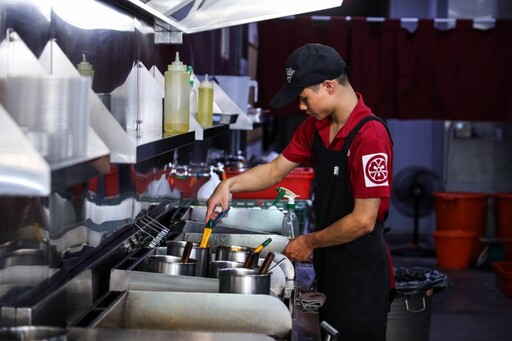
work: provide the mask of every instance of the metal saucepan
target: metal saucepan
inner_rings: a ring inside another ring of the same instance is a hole
[[[196,271],[195,275],[201,277],[208,277],[208,269],[210,261],[210,247],[203,248],[199,248],[199,244],[193,242],[193,246],[190,254],[190,258],[197,261],[196,267]],[[185,248],[187,241],[171,240],[167,242],[167,255],[178,256],[182,256],[185,250]]]
[[[225,260],[234,261],[238,262],[245,263],[250,254],[255,250],[254,248],[242,246],[218,246],[216,252],[216,260]],[[259,257],[255,257],[256,261],[255,266],[257,266],[257,261]]]
[[[244,267],[244,263],[232,261],[219,260],[215,260],[210,262],[209,273],[209,277],[214,278],[219,278],[219,271],[220,269],[231,268],[242,268]]]
[[[150,271],[162,273],[171,275],[175,275],[194,276],[196,272],[196,268],[197,260],[193,259],[189,259],[186,263],[183,262],[182,257],[166,255],[153,255],[149,257],[149,267]]]
[[[219,292],[222,293],[256,294],[264,294],[269,295],[270,291],[271,273],[259,274],[259,269],[234,268],[219,269]]]

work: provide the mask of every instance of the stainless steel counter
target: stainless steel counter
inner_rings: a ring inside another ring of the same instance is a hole
[[[190,341],[199,341],[203,340],[214,341],[237,341],[241,340],[248,341],[271,341],[275,339],[268,336],[259,334],[241,333],[202,332],[181,331],[134,329],[121,329],[99,328],[95,329],[89,328],[78,328],[74,327],[69,329],[67,341],[80,341],[85,340],[89,341],[104,340],[115,341],[119,340],[126,341],[138,341],[142,340],[163,341],[173,340]]]

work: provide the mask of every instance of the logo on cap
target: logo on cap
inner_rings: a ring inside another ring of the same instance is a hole
[[[286,76],[288,83],[290,83],[293,75],[295,72],[296,71],[291,68],[286,68]]]

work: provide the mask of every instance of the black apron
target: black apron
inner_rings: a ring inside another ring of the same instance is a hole
[[[378,222],[371,233],[349,243],[314,250],[313,259],[318,291],[326,294],[326,302],[320,310],[320,321],[326,321],[340,332],[340,340],[385,340],[387,317],[389,307],[390,269],[387,250],[383,235],[383,222]],[[378,117],[372,115],[363,118],[349,134],[340,152],[325,148],[317,132],[313,144],[313,150],[315,158],[315,178],[316,182],[314,207],[316,222],[316,230],[321,230],[353,211],[354,201],[350,184],[347,152],[355,135],[362,125],[369,120],[377,120],[383,123]]]

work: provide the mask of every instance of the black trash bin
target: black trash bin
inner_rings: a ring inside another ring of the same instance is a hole
[[[396,295],[391,305],[388,317],[386,337],[388,341],[429,341],[430,335],[431,303],[431,296],[436,292],[442,290],[448,286],[448,281],[447,276],[435,270],[420,267],[404,268],[394,268]]]

